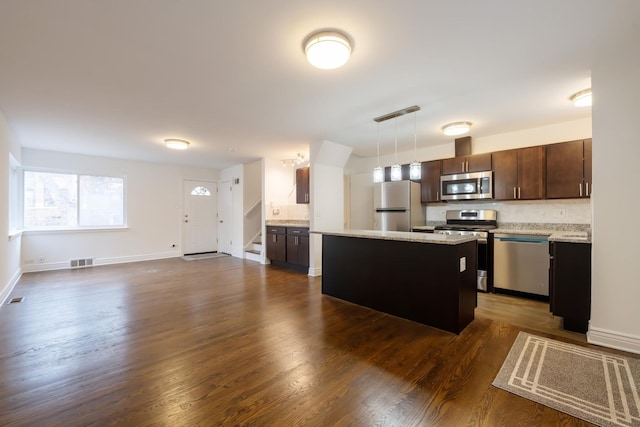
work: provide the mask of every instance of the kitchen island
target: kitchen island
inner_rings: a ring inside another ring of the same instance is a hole
[[[477,243],[475,237],[405,232],[389,232],[366,230],[346,230],[342,231],[312,231],[322,235],[322,292],[327,295],[393,315],[458,334],[474,319],[474,310],[477,304],[476,282],[477,268]]]

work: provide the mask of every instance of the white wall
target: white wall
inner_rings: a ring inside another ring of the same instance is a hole
[[[264,159],[265,168],[264,171],[264,182],[265,196],[264,194],[266,220],[309,220],[309,204],[296,204],[295,167],[287,166],[283,166],[281,160],[268,159]]]
[[[182,256],[182,231],[183,179],[218,181],[217,170],[202,169],[81,155],[28,149],[22,151],[22,165],[26,168],[36,168],[101,175],[125,177],[127,222],[128,230],[112,231],[25,232],[22,241],[22,259],[24,272],[69,267],[69,259],[94,257],[96,265]],[[38,263],[39,257],[44,257],[44,263]]]
[[[0,111],[0,199],[2,203],[0,210],[0,229],[7,237],[9,233],[9,207],[17,201],[9,199],[9,186],[10,154],[18,161],[21,159],[19,147],[6,122],[4,115]],[[0,238],[0,305],[2,305],[18,280],[22,272],[20,265],[20,256],[22,239],[19,235],[11,239],[5,238]]]
[[[637,43],[640,38],[640,27],[632,21],[640,15],[640,2],[607,2],[608,8],[604,8],[601,20],[607,20],[606,10],[618,7],[626,7],[625,15],[629,18],[626,22],[615,22],[618,32],[606,34],[607,38],[596,44],[596,56],[592,69],[592,82],[594,97],[593,122],[593,230],[592,307],[588,338],[590,342],[640,353],[640,280],[638,270],[638,259],[640,239],[640,222],[637,217],[640,210],[640,198],[635,189],[640,161],[640,141],[636,127],[640,113],[640,85],[637,80],[640,73],[640,60]]]

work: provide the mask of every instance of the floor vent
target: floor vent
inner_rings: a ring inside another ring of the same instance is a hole
[[[70,260],[70,267],[73,268],[80,268],[89,267],[93,266],[93,258],[83,258],[81,259],[74,259]]]
[[[11,298],[13,299],[9,300],[8,304],[20,303],[24,301],[24,297],[17,297],[15,298]]]

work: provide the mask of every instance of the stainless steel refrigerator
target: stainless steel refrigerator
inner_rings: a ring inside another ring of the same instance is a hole
[[[425,223],[424,211],[421,204],[421,188],[420,183],[404,180],[405,181],[386,182],[374,184],[374,229],[386,231],[411,231],[413,226],[424,225]]]

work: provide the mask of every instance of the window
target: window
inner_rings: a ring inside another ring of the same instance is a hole
[[[31,171],[24,171],[24,229],[31,229],[91,227],[124,227],[124,178]]]
[[[211,194],[208,188],[202,186],[198,186],[193,189],[190,194],[196,196],[210,196]]]

